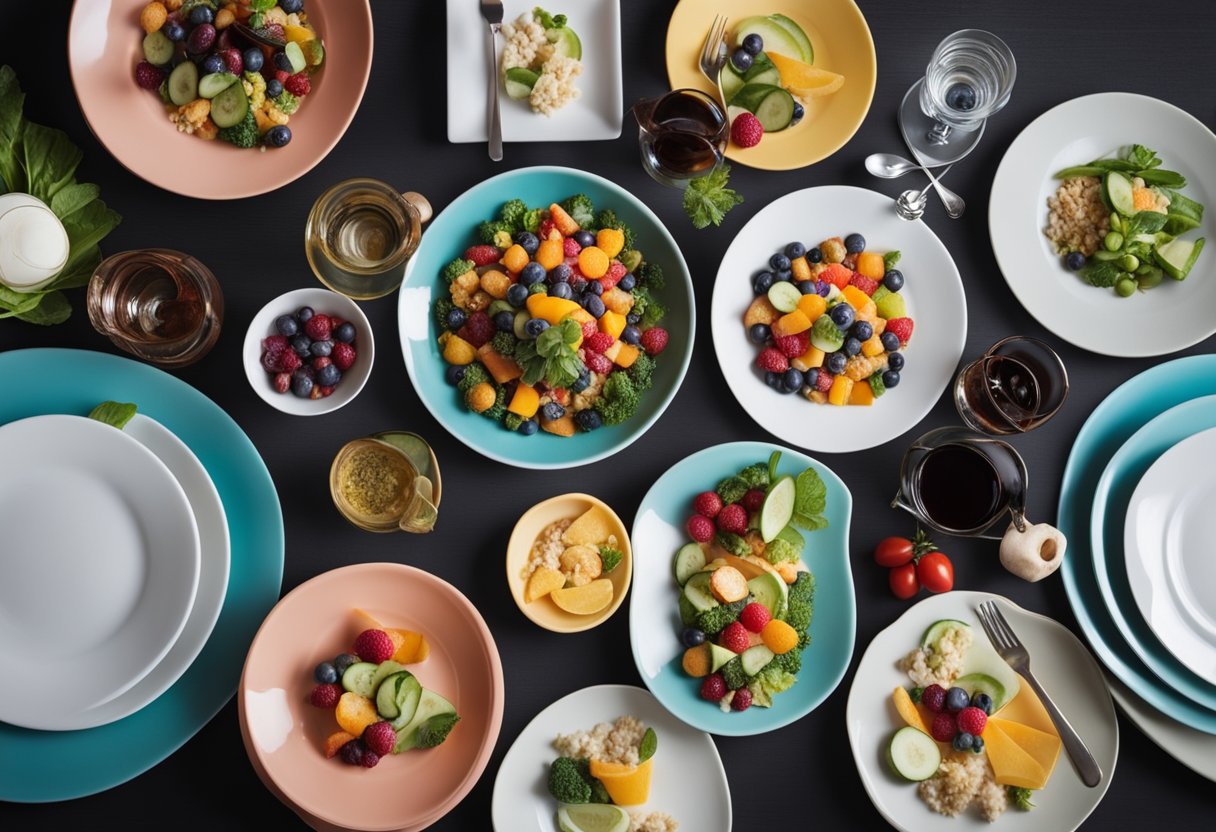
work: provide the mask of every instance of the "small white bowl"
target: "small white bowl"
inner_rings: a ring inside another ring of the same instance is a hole
[[[246,333],[242,353],[247,378],[255,393],[273,407],[288,414],[304,416],[320,415],[339,409],[355,398],[364,386],[370,374],[375,355],[374,338],[369,321],[356,303],[346,296],[321,288],[305,288],[288,292],[270,301],[254,317]],[[317,313],[334,315],[355,325],[357,332],[355,343],[357,355],[356,362],[344,376],[330,396],[317,399],[299,398],[289,391],[281,394],[274,391],[271,375],[261,365],[262,339],[277,334],[274,323],[277,316],[293,313],[302,306],[309,306]]]

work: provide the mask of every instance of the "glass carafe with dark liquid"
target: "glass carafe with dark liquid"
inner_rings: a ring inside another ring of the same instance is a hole
[[[729,123],[725,114],[711,96],[694,89],[677,89],[657,99],[644,99],[633,106],[633,113],[640,127],[639,138],[643,167],[650,176],[662,184],[675,187],[685,187],[689,180],[710,174],[720,163],[729,135]]]
[[[1000,435],[1026,432],[1043,424],[1058,412],[1066,399],[1069,387],[1067,371],[1058,354],[1047,344],[1036,339],[1020,336],[1013,336],[998,342],[960,372],[955,382],[954,395],[957,412],[969,428],[989,434]]]

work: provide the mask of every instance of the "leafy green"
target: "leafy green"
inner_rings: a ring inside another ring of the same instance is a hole
[[[257,145],[260,138],[255,117],[252,108],[248,108],[241,122],[228,127],[220,128],[217,136],[222,140],[241,148],[251,148]]]
[[[914,704],[919,704],[923,696],[924,688],[919,686],[916,686],[909,689],[909,696]]]
[[[1035,804],[1031,802],[1032,790],[1028,788],[1009,786],[1007,791],[1010,802],[1018,809],[1024,811],[1029,811],[1034,808]]]
[[[721,531],[717,531],[715,535],[715,541],[720,547],[734,555],[741,557],[752,555],[752,548],[745,538],[735,533]]]
[[[645,732],[639,746],[639,763],[643,763],[654,755],[657,749],[657,735],[652,727],[648,727]]]
[[[133,403],[122,403],[114,401],[107,401],[99,404],[89,413],[89,418],[96,420],[121,430],[133,418],[137,411],[137,406]]]
[[[560,205],[581,228],[591,228],[594,223],[594,207],[590,198],[584,194],[577,194],[562,201]]]
[[[1086,282],[1095,287],[1108,288],[1113,287],[1118,280],[1122,272],[1115,262],[1091,259],[1078,273]]]
[[[638,326],[644,330],[657,325],[667,313],[667,308],[654,297],[646,286],[638,285],[633,289],[634,305],[631,312],[639,317]]]
[[[797,477],[794,512],[792,523],[810,532],[828,527],[828,520],[823,514],[826,507],[826,486],[814,468],[807,468]]]
[[[797,680],[795,675],[775,662],[769,662],[752,680],[748,686],[753,696],[752,705],[760,707],[771,707],[773,696],[788,689],[794,685]]]
[[[885,384],[882,380],[881,373],[877,372],[869,377],[867,381],[875,398],[878,398],[885,394],[886,390]]]
[[[1125,221],[1124,239],[1129,239],[1138,234],[1154,234],[1163,229],[1168,218],[1166,214],[1154,211],[1140,211]]]
[[[564,28],[567,23],[567,17],[563,14],[551,15],[539,6],[534,8],[533,14],[537,21],[545,28]]]
[[[883,256],[884,266],[885,270],[890,270],[898,263],[901,257],[901,252],[897,250],[888,252]]]
[[[748,466],[739,471],[738,475],[747,485],[749,489],[766,489],[770,483],[770,474],[767,464],[762,462],[758,462]]]
[[[1133,144],[1125,156],[1126,161],[1133,165],[1139,170],[1157,168],[1162,162],[1156,152],[1140,144]]]
[[[526,204],[521,199],[511,199],[500,208],[500,223],[503,228],[512,234],[523,230],[529,210]]]
[[[690,181],[683,195],[683,207],[696,229],[703,229],[712,224],[716,226],[720,225],[725,216],[734,206],[743,202],[743,197],[727,186],[730,174],[730,166],[723,164],[709,174]]]
[[[618,371],[609,374],[602,388],[601,395],[595,402],[595,408],[600,414],[605,424],[614,425],[623,423],[635,414],[640,403],[641,392],[637,389],[628,373]]]
[[[665,285],[665,277],[662,269],[658,264],[648,261],[643,261],[634,270],[634,274],[639,284],[645,286],[649,289],[662,290]]]
[[[278,0],[250,0],[249,5],[252,10],[256,12],[266,12],[275,6]]]
[[[455,713],[446,713],[432,716],[416,728],[416,748],[425,749],[433,748],[443,743],[452,729],[461,718]]]
[[[715,488],[716,492],[725,504],[735,503],[741,501],[743,497],[749,489],[748,483],[738,476],[730,476],[720,481]]]
[[[610,573],[620,564],[624,557],[623,551],[610,547],[601,547],[599,550],[599,555],[601,559],[603,573]]]
[[[533,340],[520,342],[515,351],[515,357],[523,369],[522,382],[529,385],[534,385],[543,379],[552,387],[567,387],[577,379],[584,368],[573,346],[581,336],[581,329],[575,320],[568,318],[548,328]]]

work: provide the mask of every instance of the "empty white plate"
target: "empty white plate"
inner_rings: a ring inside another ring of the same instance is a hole
[[[1124,528],[1125,561],[1132,593],[1141,614],[1166,649],[1194,673],[1216,685],[1216,559],[1213,555],[1213,543],[1216,539],[1216,473],[1205,462],[1216,458],[1216,429],[1208,429],[1178,443],[1157,459],[1140,480],[1130,502]]]
[[[37,672],[0,687],[0,721],[33,729],[66,730],[77,713],[116,698],[141,680],[168,652],[180,634],[194,602],[200,571],[199,534],[189,502],[170,470],[137,440],[105,424],[77,416],[50,415],[18,420],[0,428],[0,523],[4,544],[0,562],[0,667],[37,667]]]

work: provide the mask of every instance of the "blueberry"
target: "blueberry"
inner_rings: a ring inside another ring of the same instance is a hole
[[[791,269],[783,269],[777,271],[775,278],[777,281],[786,282],[792,282],[793,278]]]
[[[291,340],[291,345],[293,349],[300,357],[305,358],[309,357],[311,353],[312,340],[305,333],[300,333]]]
[[[843,350],[847,356],[852,357],[857,355],[861,352],[862,344],[860,340],[855,337],[847,337],[843,346]]]
[[[889,389],[898,386],[901,377],[899,371],[889,369],[883,373],[882,380],[885,387]]]
[[[683,630],[681,634],[681,642],[688,648],[696,647],[704,643],[705,639],[705,633],[701,630],[694,627],[688,627]]]
[[[811,264],[822,262],[822,252],[818,247],[814,247],[807,250],[806,257]]]
[[[887,356],[887,360],[889,369],[897,371],[902,370],[905,364],[905,359],[903,354],[899,352],[890,352]]]
[[[186,34],[184,27],[176,21],[169,21],[164,26],[162,30],[168,39],[173,42],[179,42],[185,38]]]
[[[785,389],[789,392],[795,392],[801,388],[804,382],[804,376],[802,372],[794,368],[790,368],[784,373],[783,382]]]
[[[193,25],[211,24],[214,20],[214,13],[211,7],[201,4],[192,8],[189,15],[189,22]]]
[[[447,324],[449,329],[454,330],[458,329],[464,325],[467,321],[467,315],[462,309],[454,308],[447,314]]]
[[[953,748],[958,751],[967,751],[971,749],[974,741],[974,736],[967,732],[959,732],[954,738],[952,742]]]
[[[334,345],[332,340],[322,340],[320,341],[314,341],[310,349],[311,355],[318,357],[327,357],[331,355]]]
[[[349,741],[342,746],[339,751],[339,756],[346,764],[358,767],[363,766],[364,759],[367,751],[365,743],[360,739],[355,739]]]
[[[278,333],[285,337],[290,338],[297,334],[299,330],[299,325],[293,316],[285,314],[275,318],[275,327]]]
[[[782,390],[783,386],[783,374],[772,371],[766,371],[764,379],[767,386],[775,390]]]
[[[847,362],[847,357],[841,352],[837,351],[828,355],[825,361],[825,366],[830,373],[837,375],[844,372]]]
[[[753,292],[758,295],[766,294],[773,284],[775,278],[772,272],[767,271],[763,271],[756,274],[752,280]]]
[[[573,297],[573,291],[568,283],[558,283],[550,286],[549,294],[554,297],[568,300]]]
[[[565,414],[565,408],[560,404],[556,402],[549,402],[542,407],[542,415],[545,420],[550,421],[562,418]]]
[[[784,254],[791,260],[792,260],[802,257],[806,254],[806,248],[801,242],[792,242],[787,244],[784,250]]]
[[[900,342],[898,336],[890,332],[884,332],[880,337],[881,344],[886,351],[893,352],[900,348]]]
[[[531,318],[525,323],[524,330],[527,335],[533,338],[537,337],[546,330],[549,326],[548,322],[540,318]]]
[[[595,296],[601,296],[603,293],[603,285],[597,280],[591,280],[586,283],[584,291]]]
[[[587,312],[597,319],[603,316],[606,310],[605,304],[600,297],[592,294],[584,295],[584,301],[583,305]]]
[[[527,231],[520,231],[515,238],[515,242],[521,246],[529,256],[534,255],[539,247],[539,240],[534,233]]]
[[[570,392],[575,393],[581,392],[589,386],[590,382],[590,374],[585,368],[580,374],[579,378],[572,383],[569,388]]]
[[[809,368],[804,374],[804,385],[809,388],[815,389],[818,380],[819,370],[818,368]]]
[[[745,72],[752,67],[754,58],[752,54],[748,52],[743,48],[737,48],[731,55],[731,62],[736,70],[740,72]]]
[[[595,236],[590,232],[586,230],[579,230],[572,236],[582,249],[595,245]]]
[[[633,313],[631,313],[626,316],[626,320],[627,324],[638,324],[640,320],[640,316]]]
[[[873,335],[873,327],[869,322],[864,320],[855,322],[852,328],[852,336],[863,342],[870,339]]]
[[[504,310],[495,314],[493,318],[493,322],[497,330],[507,332],[513,332],[515,313],[508,310]]]
[[[584,431],[591,431],[599,428],[602,424],[602,419],[598,411],[590,408],[578,412],[575,416],[575,420],[578,427]]]
[[[308,398],[312,391],[314,386],[312,378],[298,370],[293,375],[291,388],[294,395],[301,398]]]
[[[619,339],[630,345],[636,345],[640,342],[641,332],[639,328],[635,325],[626,325],[622,331]]]
[[[769,263],[774,271],[789,270],[791,267],[790,258],[780,251],[770,257]]]
[[[449,365],[445,370],[444,376],[447,383],[453,386],[457,385],[463,378],[466,371],[466,367],[461,365]]]
[[[277,69],[291,73],[293,68],[290,59],[283,50],[275,53],[274,58],[274,63]]]
[[[358,662],[358,658],[354,654],[348,653],[343,653],[336,657],[333,663],[339,675],[344,674],[346,669]]]
[[[546,275],[545,268],[535,261],[530,261],[521,270],[519,274],[519,282],[527,286],[543,281]]]
[[[1082,268],[1086,262],[1086,258],[1080,251],[1072,251],[1065,258],[1065,264],[1068,269],[1076,271]]]
[[[763,50],[763,40],[761,36],[753,33],[746,36],[742,41],[741,46],[745,51],[754,56]]]
[[[813,280],[806,280],[798,283],[797,285],[801,293],[805,295],[812,294],[817,294],[818,289],[817,282]]]
[[[276,79],[271,79],[266,82],[266,88],[265,93],[266,97],[273,98],[278,97],[283,91],[282,83]]]
[[[832,285],[823,280],[816,280],[816,293],[822,297],[827,297],[831,291]]]
[[[979,736],[974,736],[973,738],[972,751],[977,754],[982,753],[984,749],[984,740]]]
[[[210,55],[202,61],[202,69],[204,73],[209,74],[224,72],[226,68],[226,63],[219,55]],[[196,11],[205,7],[196,7],[195,10]]]
[[[898,292],[903,288],[905,281],[901,271],[897,269],[891,269],[886,272],[882,281],[882,285],[891,292]]]
[[[292,136],[291,129],[285,125],[277,125],[268,130],[265,137],[265,141],[267,145],[278,148],[283,147],[290,143]]]
[[[855,312],[852,306],[845,301],[834,306],[829,312],[830,319],[843,331],[848,329],[855,321]]]
[[[627,292],[633,290],[636,285],[636,277],[631,273],[627,273],[617,282],[617,288]]]
[[[555,283],[568,282],[574,273],[572,267],[564,263],[560,263],[548,272],[548,279],[550,283]]]
[[[332,336],[335,341],[343,343],[352,343],[355,339],[357,333],[354,325],[349,322],[344,322],[332,332]]]
[[[317,371],[317,383],[324,387],[331,387],[337,385],[341,379],[341,372],[336,365],[330,363],[323,367]]]
[[[795,101],[790,120],[787,126],[793,126],[801,121],[805,114],[805,108],[800,102]]]
[[[976,692],[973,696],[971,702],[972,705],[984,711],[986,715],[991,715],[993,711],[994,703],[990,695],[983,692]]]
[[[532,419],[522,420],[517,429],[517,432],[523,435],[528,436],[536,434],[539,429],[538,423]]]
[[[303,0],[281,0],[278,4],[285,13],[290,14],[299,13],[303,8]]]
[[[243,67],[247,71],[252,72],[256,72],[260,71],[264,63],[264,56],[260,49],[254,47],[250,47],[243,51],[242,56]]]
[[[854,233],[847,235],[844,241],[847,253],[856,254],[864,251],[866,243],[865,239],[861,234]]]
[[[771,334],[770,326],[762,323],[757,323],[748,328],[748,338],[754,343],[760,345],[767,343]]]
[[[976,105],[978,100],[975,88],[968,84],[959,82],[954,84],[946,90],[944,99],[947,106],[958,111],[971,111]]]
[[[317,682],[321,684],[333,684],[337,683],[339,676],[333,663],[327,662],[322,662],[316,666],[314,673],[314,677]]]

